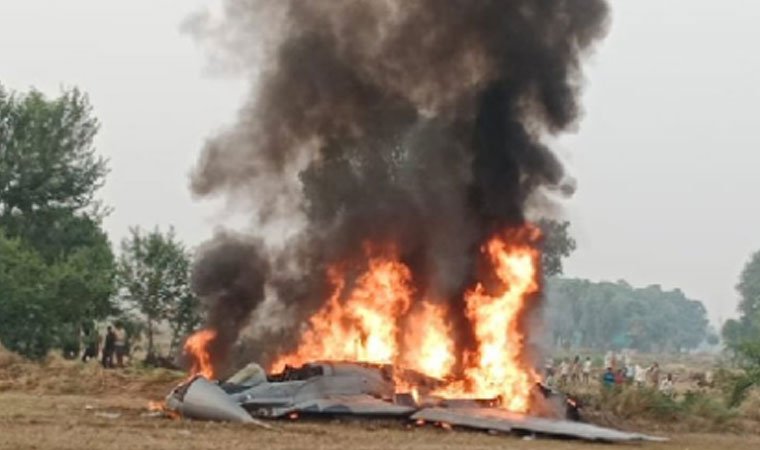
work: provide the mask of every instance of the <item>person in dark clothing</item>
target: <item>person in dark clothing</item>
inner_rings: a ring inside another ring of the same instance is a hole
[[[99,338],[97,331],[95,329],[88,327],[83,327],[83,338],[85,349],[81,358],[82,362],[86,362],[91,359],[97,359],[98,354]]]
[[[613,388],[615,385],[616,378],[613,370],[612,367],[608,367],[606,371],[603,376],[603,380],[602,380],[604,388]]]
[[[108,326],[105,338],[102,355],[102,364],[104,368],[113,368],[113,359],[115,348],[115,344],[116,336],[111,326]]]

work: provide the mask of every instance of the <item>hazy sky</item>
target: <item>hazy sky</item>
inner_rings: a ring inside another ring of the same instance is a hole
[[[760,2],[753,0],[613,0],[613,22],[610,34],[587,66],[586,114],[576,134],[562,138],[559,145],[580,185],[576,197],[566,205],[580,246],[566,266],[568,276],[613,280],[624,278],[635,285],[661,284],[665,288],[681,287],[689,296],[705,301],[714,320],[733,315],[737,301],[733,286],[742,267],[752,250],[760,249],[760,33]],[[103,127],[96,145],[110,160],[111,172],[101,197],[115,209],[105,224],[115,243],[126,234],[129,226],[174,225],[182,239],[193,245],[209,237],[214,226],[228,221],[217,204],[193,201],[187,186],[187,177],[205,138],[231,122],[247,88],[238,78],[209,75],[206,55],[179,28],[186,15],[205,7],[217,7],[220,0],[0,0],[0,84],[21,91],[33,86],[54,95],[63,86],[78,86],[89,93]]]

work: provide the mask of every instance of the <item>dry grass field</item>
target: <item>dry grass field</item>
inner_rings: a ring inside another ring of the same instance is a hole
[[[182,374],[159,370],[128,369],[121,371],[104,371],[95,364],[84,365],[55,359],[44,365],[32,364],[9,356],[0,356],[0,449],[130,449],[139,448],[162,449],[240,449],[249,448],[284,449],[431,449],[545,449],[570,450],[584,448],[600,449],[629,447],[549,440],[527,440],[512,436],[463,431],[450,431],[429,427],[414,427],[398,422],[295,421],[274,422],[274,431],[240,425],[173,420],[155,416],[145,409],[149,400],[161,399]],[[729,433],[696,434],[668,432],[666,428],[638,424],[639,431],[655,431],[672,439],[668,444],[642,444],[639,448],[658,450],[674,449],[719,450],[760,448],[760,435],[744,435]]]
[[[545,440],[526,440],[510,436],[470,432],[447,431],[433,428],[408,428],[401,424],[391,423],[284,422],[274,422],[276,429],[271,431],[237,425],[174,420],[150,417],[144,407],[147,399],[120,394],[102,394],[95,397],[78,395],[44,395],[16,392],[0,392],[0,449],[132,449],[139,448],[162,449],[233,449],[237,448],[296,449],[415,449],[493,449],[502,448],[536,450],[546,449],[567,450],[586,448],[600,449],[630,447]],[[677,449],[720,450],[760,448],[760,436],[682,434],[671,436],[672,442],[665,444],[644,444],[640,447],[655,450]]]

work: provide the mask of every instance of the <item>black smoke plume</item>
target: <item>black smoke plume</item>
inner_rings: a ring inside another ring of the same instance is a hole
[[[201,295],[213,294],[212,323],[225,322],[236,339],[244,315],[263,298],[261,284],[269,286],[279,302],[290,308],[293,325],[312,313],[325,298],[325,267],[339,260],[364,264],[363,242],[394,243],[405,263],[411,268],[418,295],[456,304],[475,276],[478,246],[497,229],[525,223],[527,200],[540,188],[563,191],[563,166],[541,139],[572,127],[578,119],[582,59],[607,30],[608,8],[606,0],[225,0],[222,19],[199,18],[189,23],[211,48],[216,60],[246,71],[251,79],[251,93],[234,126],[207,142],[192,178],[192,191],[199,196],[225,195],[231,203],[250,209],[255,228],[274,234],[282,226],[294,228],[265,254],[244,240],[226,241],[223,246],[212,245],[200,255],[195,285]],[[452,319],[465,347],[470,334],[457,307]]]
[[[269,275],[269,265],[265,256],[262,243],[255,239],[248,239],[225,233],[219,233],[199,249],[199,257],[194,265],[191,280],[193,290],[204,300],[206,311],[206,326],[216,331],[216,337],[212,340],[208,349],[216,369],[224,368],[228,361],[230,349],[239,337],[240,331],[246,323],[253,310],[264,300],[265,283]]]

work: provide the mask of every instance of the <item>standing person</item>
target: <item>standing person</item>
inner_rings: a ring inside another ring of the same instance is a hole
[[[654,389],[658,389],[660,384],[660,371],[659,364],[655,361],[652,366],[647,370],[651,384]]]
[[[545,385],[550,388],[554,388],[556,386],[556,382],[554,370],[553,368],[549,368],[546,372],[545,379]]]
[[[710,387],[714,387],[715,376],[714,376],[713,372],[708,370],[705,374],[705,376],[704,381],[706,386]]]
[[[549,374],[554,375],[555,370],[554,369],[554,365],[555,363],[553,358],[549,357],[548,357],[545,362],[545,371],[548,377]]]
[[[99,340],[99,336],[96,329],[87,326],[83,328],[83,339],[85,347],[81,360],[84,364],[90,359],[97,359],[98,354]]]
[[[622,350],[619,355],[618,360],[619,364],[620,363],[621,367],[626,368],[631,365],[631,360],[630,355],[628,350]]]
[[[629,363],[625,366],[626,376],[626,382],[631,385],[634,381],[636,373],[635,372],[635,367],[631,364],[629,359]]]
[[[673,375],[669,373],[664,380],[660,383],[659,387],[659,391],[664,395],[670,397],[674,394],[674,382]]]
[[[646,382],[647,372],[643,367],[637,364],[634,371],[634,379],[636,386],[640,388],[645,386]]]
[[[571,381],[574,385],[580,383],[581,375],[581,359],[579,355],[576,355],[573,361],[571,369]]]
[[[610,368],[614,367],[614,358],[613,353],[612,351],[608,351],[605,355],[604,360],[604,367],[608,367]]]
[[[615,373],[615,385],[619,386],[623,386],[625,384],[626,380],[626,370],[623,368],[619,368]]]
[[[616,378],[615,374],[612,368],[613,367],[608,367],[604,374],[602,379],[603,385],[606,388],[610,389],[614,387],[615,386]]]
[[[570,370],[570,365],[567,359],[563,359],[560,365],[560,377],[559,382],[560,386],[566,386],[568,381]]]
[[[114,324],[115,329],[114,334],[115,334],[114,343],[114,351],[116,356],[117,364],[119,368],[124,368],[124,357],[126,354],[126,332],[121,324]]]
[[[590,357],[587,357],[583,364],[583,382],[586,386],[590,384],[590,378],[592,366],[592,362]]]
[[[104,368],[113,368],[113,360],[115,341],[115,334],[111,326],[108,326],[106,331],[103,348],[102,355],[102,364]]]

